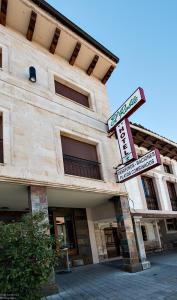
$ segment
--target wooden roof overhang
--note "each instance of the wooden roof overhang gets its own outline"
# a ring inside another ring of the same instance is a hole
[[[168,157],[177,161],[177,144],[166,139],[147,130],[135,125],[131,125],[131,127],[134,143],[139,147],[141,147],[145,148],[150,151],[151,149],[156,148],[159,150],[161,155]]]
[[[28,41],[33,41],[41,45],[48,50],[50,54],[57,55],[67,60],[71,66],[75,65],[84,71],[89,76],[93,76],[105,84],[111,75],[116,65],[119,61],[119,58],[112,53],[76,25],[69,20],[51,6],[45,0],[0,0],[0,24],[9,27],[25,36]]]

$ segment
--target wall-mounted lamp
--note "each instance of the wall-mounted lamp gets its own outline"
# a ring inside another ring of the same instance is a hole
[[[29,69],[29,80],[32,82],[36,82],[36,69],[32,66],[30,66]]]

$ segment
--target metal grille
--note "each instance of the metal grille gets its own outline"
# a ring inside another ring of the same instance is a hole
[[[66,174],[74,175],[84,177],[96,179],[101,179],[100,171],[100,167],[98,162],[82,159],[64,154],[63,156],[64,164],[64,170]]]
[[[171,200],[172,209],[173,211],[177,211],[177,198],[173,199],[175,198],[169,200]]]
[[[158,203],[156,198],[146,197],[147,204],[147,208],[150,210],[159,210]]]

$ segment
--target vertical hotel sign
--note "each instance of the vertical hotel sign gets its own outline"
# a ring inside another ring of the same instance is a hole
[[[140,158],[138,160],[136,153],[132,135],[130,126],[129,122],[127,118],[138,109],[141,105],[145,103],[145,98],[143,89],[139,87],[123,104],[108,120],[108,132],[116,131],[116,133],[120,150],[120,155],[121,153],[123,168],[117,168],[116,175],[117,173],[117,178],[119,183],[123,182],[141,174],[161,164],[160,154],[158,149],[154,149]]]
[[[118,140],[118,142],[122,159],[122,163],[125,164],[130,161],[137,159],[137,157],[134,144],[130,126],[129,122],[127,118],[124,118],[116,127],[116,132]]]

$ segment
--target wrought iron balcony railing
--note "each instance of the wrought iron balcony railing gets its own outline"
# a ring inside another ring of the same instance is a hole
[[[64,168],[65,174],[68,174],[77,176],[90,178],[97,179],[101,179],[100,168],[100,163],[93,161],[87,160],[64,154],[63,156],[64,164]]]
[[[171,201],[172,209],[173,211],[177,211],[177,198],[173,198],[175,199],[170,199]]]
[[[148,197],[146,197],[147,204],[147,208],[150,210],[159,210],[159,208],[158,203],[156,198]]]

